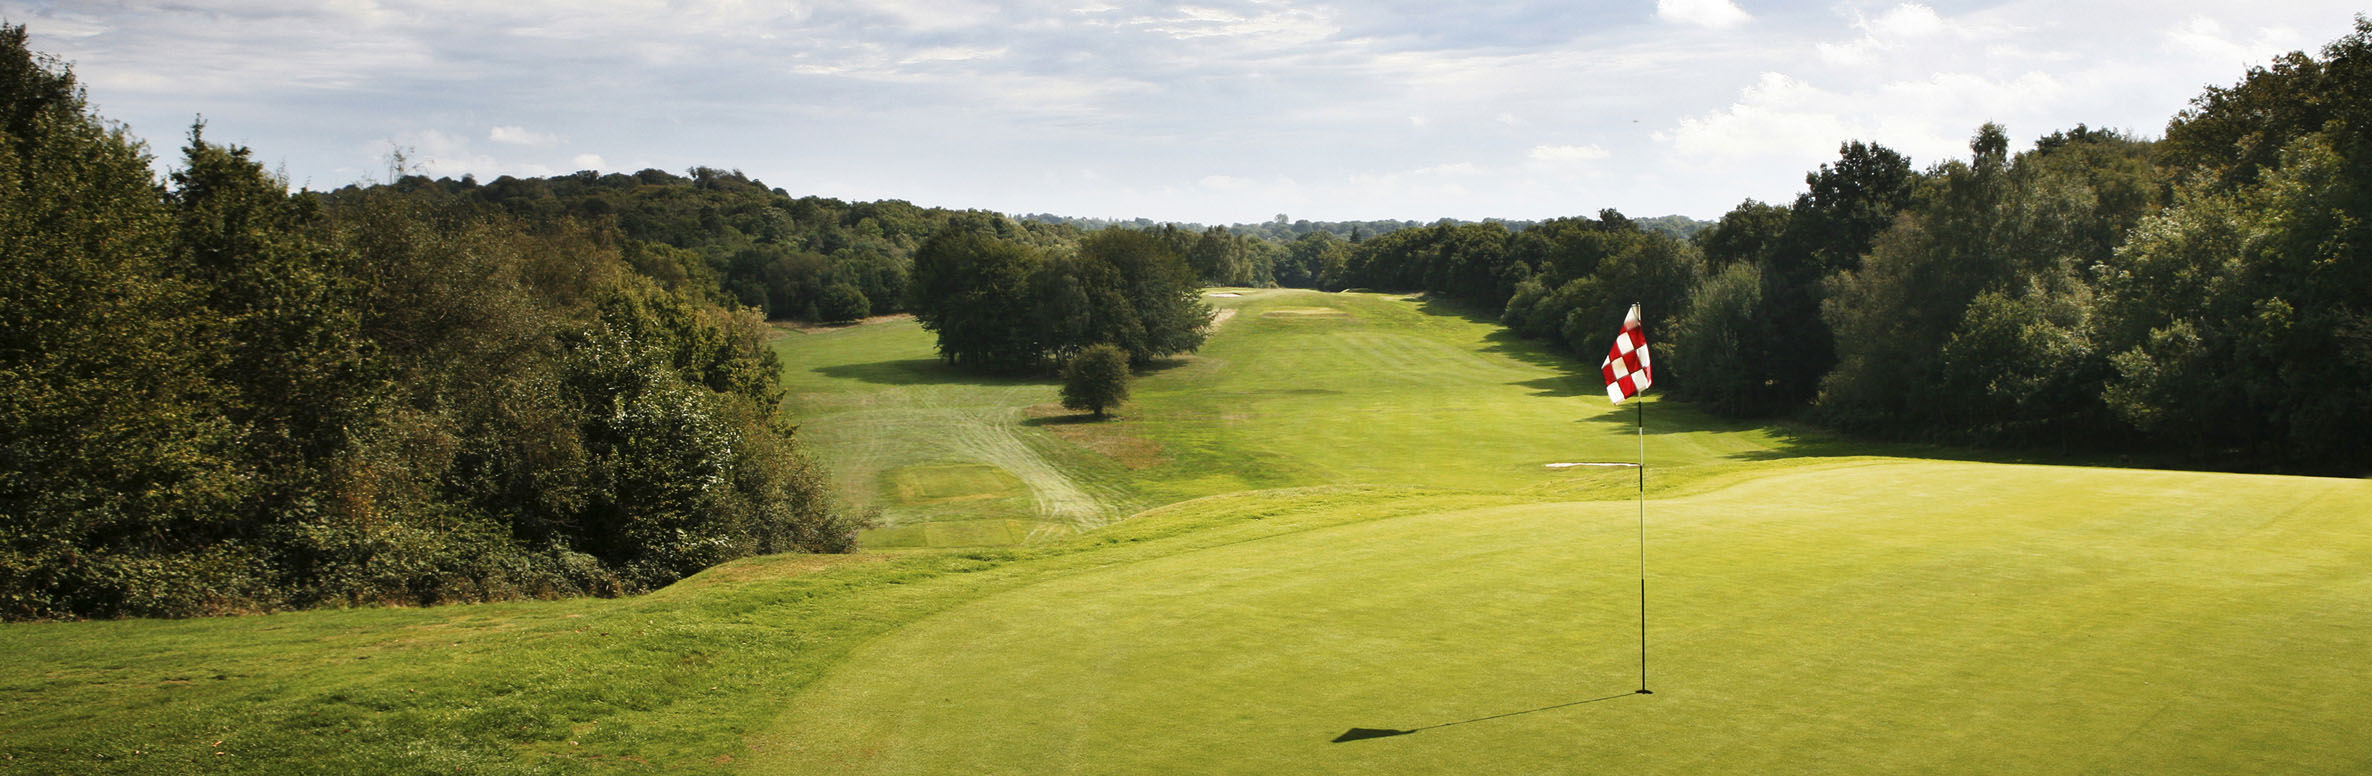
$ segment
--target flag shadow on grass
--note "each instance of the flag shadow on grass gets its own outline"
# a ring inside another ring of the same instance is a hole
[[[1331,740],[1332,744],[1413,734],[1422,731],[1524,715],[1627,697],[1640,694],[1633,692],[1616,695],[1569,702],[1532,709],[1486,716],[1407,729],[1390,729],[1354,727]]]

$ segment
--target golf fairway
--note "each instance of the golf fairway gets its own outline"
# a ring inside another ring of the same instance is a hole
[[[2372,738],[2362,735],[2372,623],[2372,485],[2356,480],[1866,459],[1803,467],[1646,505],[1650,696],[1639,689],[1637,505],[1628,501],[1514,505],[1353,522],[1099,568],[990,596],[885,634],[809,687],[770,731],[756,735],[745,769],[761,773],[890,773],[2111,772],[2359,772],[2372,768]],[[1355,728],[1409,733],[1337,742]]]

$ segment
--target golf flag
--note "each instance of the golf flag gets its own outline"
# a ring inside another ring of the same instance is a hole
[[[1641,322],[1638,304],[1633,304],[1630,309],[1601,369],[1609,399],[1616,404],[1643,391],[1652,384],[1653,372]]]

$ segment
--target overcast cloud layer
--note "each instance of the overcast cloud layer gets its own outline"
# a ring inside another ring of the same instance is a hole
[[[127,123],[169,161],[200,113],[209,139],[249,145],[298,184],[318,189],[386,176],[388,151],[399,147],[428,175],[547,175],[581,170],[735,168],[792,193],[1029,213],[1227,223],[1292,218],[1544,218],[1618,208],[1629,214],[1716,217],[1745,198],[1786,202],[1846,138],[1878,141],[1924,164],[1966,153],[1966,140],[1984,120],[2005,123],[2017,143],[2082,122],[2156,136],[2189,99],[2289,50],[2314,50],[2352,29],[2347,3],[2109,2],[1758,3],[1750,0],[1500,3],[1479,9],[1435,2],[1321,3],[1221,0],[1184,5],[1106,0],[892,0],[856,4],[670,0],[43,2],[0,0],[0,16],[29,28],[36,48],[71,61],[101,113]]]

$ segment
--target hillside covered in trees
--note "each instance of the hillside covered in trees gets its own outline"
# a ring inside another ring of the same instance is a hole
[[[210,143],[196,126],[166,186],[153,179],[146,148],[89,110],[69,67],[28,51],[24,27],[0,28],[0,618],[200,614],[353,603],[416,603],[649,590],[731,557],[789,550],[848,550],[860,522],[835,507],[778,414],[780,369],[756,314],[715,301],[600,220],[502,210],[427,185],[292,194],[241,148]]]

